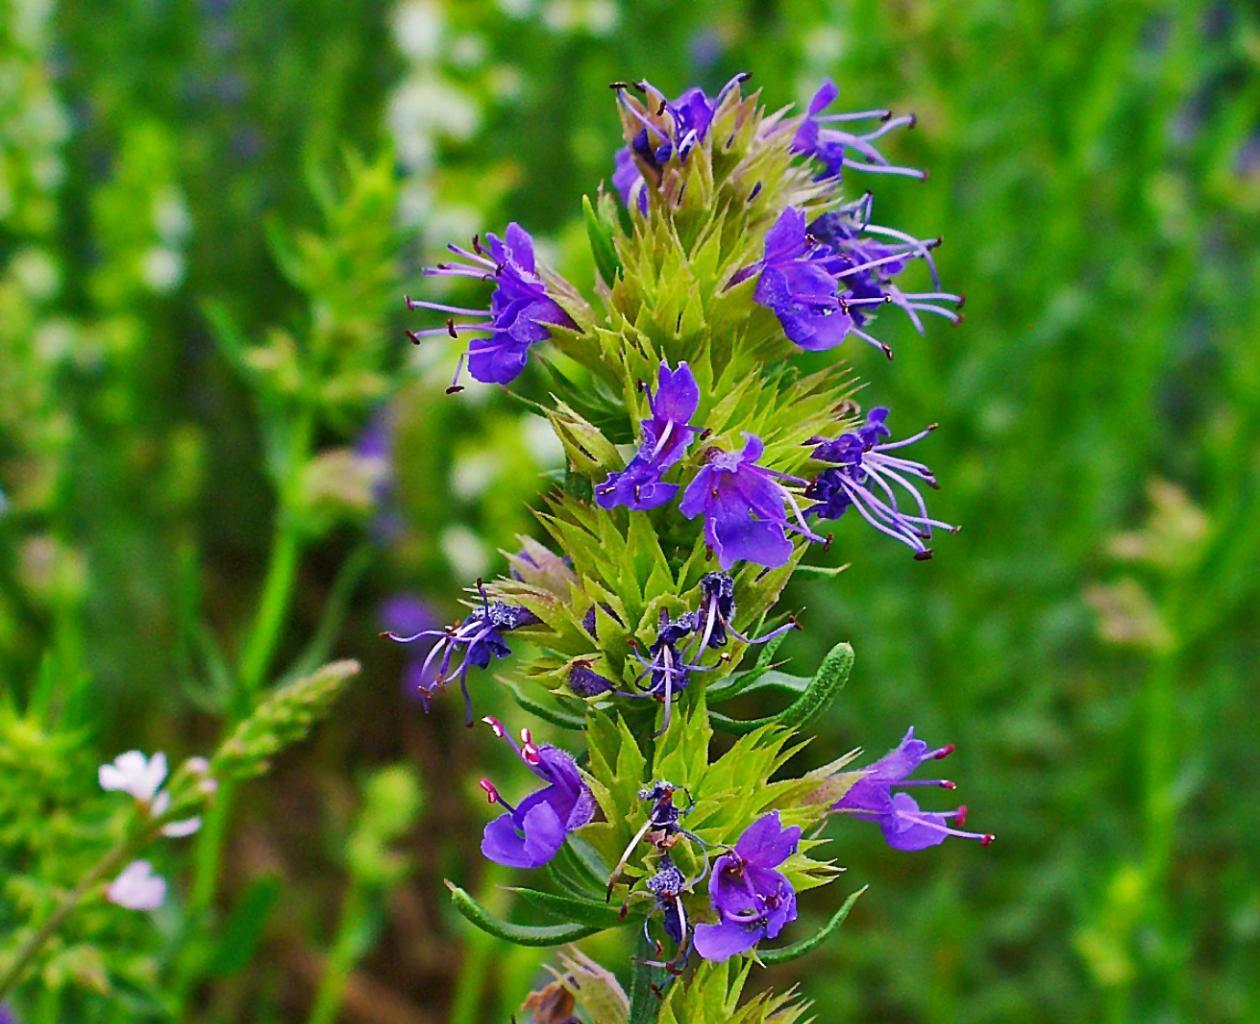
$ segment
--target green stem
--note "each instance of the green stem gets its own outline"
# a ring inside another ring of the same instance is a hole
[[[277,506],[274,538],[256,612],[241,648],[236,673],[236,685],[229,728],[248,716],[256,696],[264,682],[278,646],[294,592],[303,546],[303,535],[295,515],[301,473],[308,460],[314,433],[314,419],[309,410],[300,413],[292,426],[283,469],[277,483]],[[235,787],[224,781],[205,820],[196,851],[194,878],[185,920],[185,939],[193,929],[202,927],[216,895]],[[176,1006],[182,1010],[197,979],[199,958],[191,952],[191,943],[185,943],[189,950],[181,959],[174,988]]]
[[[350,974],[358,957],[361,946],[360,935],[367,906],[366,896],[361,885],[352,879],[344,901],[335,938],[328,956],[308,1024],[334,1024]]]
[[[40,928],[36,930],[20,948],[12,961],[0,976],[0,999],[10,993],[43,946],[88,893],[105,878],[112,874],[130,857],[140,844],[133,838],[128,838],[115,845],[90,868],[77,885],[62,901]]]

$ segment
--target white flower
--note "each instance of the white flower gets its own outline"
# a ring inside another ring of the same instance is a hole
[[[162,877],[154,874],[150,863],[145,860],[138,860],[129,864],[107,888],[107,896],[110,901],[127,909],[141,911],[154,910],[161,906],[165,899],[166,883]]]
[[[139,802],[151,805],[167,775],[167,762],[164,753],[159,752],[149,758],[136,749],[119,755],[111,764],[101,765],[98,771],[99,783],[104,790],[126,792]]]
[[[170,795],[160,789],[167,776],[168,766],[164,753],[158,751],[150,758],[134,749],[119,755],[112,763],[101,765],[98,770],[99,783],[104,790],[127,792],[140,806],[149,817],[161,817],[170,806]],[[183,837],[195,833],[200,827],[201,819],[196,817],[166,824],[161,829],[162,835],[170,837]],[[201,771],[199,764],[194,770]],[[194,759],[200,763],[205,759]]]

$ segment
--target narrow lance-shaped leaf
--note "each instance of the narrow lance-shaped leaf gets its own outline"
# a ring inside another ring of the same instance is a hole
[[[485,909],[466,891],[448,880],[446,884],[451,893],[452,903],[462,915],[479,928],[491,935],[517,945],[535,947],[550,947],[578,940],[605,930],[605,926],[576,924],[540,925],[525,925],[506,922]]]
[[[850,895],[825,926],[812,936],[790,945],[778,948],[758,948],[757,955],[763,964],[772,965],[784,963],[798,958],[817,948],[825,942],[845,920],[859,897],[869,888],[865,886]]]
[[[588,196],[583,196],[584,221],[591,250],[601,277],[607,285],[612,286],[621,272],[622,268],[613,243],[611,222],[608,216],[601,216],[601,212],[606,214],[610,212],[606,209],[598,213]],[[601,196],[601,207],[605,206]]]
[[[616,927],[625,922],[619,908],[603,901],[550,893],[523,887],[507,887],[508,891],[514,893],[526,904],[557,920],[604,929]]]
[[[786,708],[776,714],[752,720],[738,720],[722,714],[711,712],[710,719],[715,727],[733,735],[742,735],[764,725],[775,724],[798,728],[808,723],[827,707],[847,681],[854,661],[854,651],[847,642],[835,645],[824,659],[817,672],[804,692]]]

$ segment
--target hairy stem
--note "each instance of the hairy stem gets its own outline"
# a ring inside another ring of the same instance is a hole
[[[120,842],[108,851],[90,868],[77,885],[62,901],[40,928],[35,931],[19,950],[12,961],[0,976],[0,999],[9,994],[21,979],[26,970],[44,945],[91,890],[128,860],[141,844],[133,837]]]

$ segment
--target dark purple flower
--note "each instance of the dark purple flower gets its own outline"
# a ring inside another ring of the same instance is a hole
[[[522,743],[518,746],[497,719],[487,716],[484,720],[499,738],[506,739],[518,755],[545,784],[514,807],[504,800],[492,783],[483,778],[480,783],[490,803],[503,805],[508,811],[485,826],[481,848],[483,855],[495,862],[509,867],[532,868],[545,864],[562,848],[568,834],[589,823],[594,816],[595,802],[590,789],[583,780],[574,760],[567,752],[547,744],[535,745],[528,729],[521,730]]]
[[[909,546],[920,560],[930,558],[933,552],[927,545],[933,526],[956,533],[957,527],[929,517],[923,496],[913,482],[915,478],[935,489],[937,484],[932,472],[925,465],[889,453],[918,441],[932,432],[935,425],[901,441],[880,443],[880,438],[892,436],[886,424],[887,408],[878,407],[871,410],[864,425],[855,432],[846,433],[833,440],[815,439],[814,458],[837,465],[824,471],[806,488],[805,495],[816,502],[806,512],[826,519],[839,519],[849,507],[854,507],[865,520],[881,532]],[[914,510],[907,512],[899,507],[894,483],[909,494],[914,503]]]
[[[638,451],[623,471],[610,473],[606,480],[594,489],[596,501],[603,509],[623,505],[635,510],[645,510],[657,507],[673,499],[679,488],[677,484],[661,483],[661,476],[682,458],[697,432],[688,422],[695,412],[699,402],[699,389],[687,363],[682,361],[673,372],[664,361],[659,368],[658,389],[649,398],[651,417],[640,423],[641,443]]]
[[[379,544],[388,544],[398,539],[404,531],[403,517],[395,493],[394,450],[394,417],[389,406],[384,406],[378,411],[360,434],[354,446],[355,453],[361,458],[377,461],[384,469],[372,487],[374,510],[371,533]]]
[[[698,628],[701,650],[707,647],[715,649],[725,646],[729,635],[746,644],[761,644],[798,627],[794,617],[790,617],[786,624],[760,637],[750,638],[735,629],[732,622],[735,611],[734,596],[735,592],[734,581],[726,572],[709,572],[701,578],[702,604],[699,613],[702,625]]]
[[[736,561],[745,560],[771,568],[782,566],[791,558],[793,547],[787,536],[788,531],[798,532],[812,540],[822,539],[808,529],[794,495],[779,481],[804,482],[756,464],[764,452],[764,445],[759,437],[745,432],[745,446],[740,453],[711,447],[706,454],[706,463],[697,473],[685,491],[679,508],[689,520],[703,514],[706,541],[717,555],[721,568],[728,571]],[[793,509],[795,523],[789,521],[784,505]]]
[[[695,930],[695,948],[707,960],[720,962],[752,948],[763,938],[776,938],[786,924],[797,918],[795,891],[786,877],[775,869],[796,851],[801,832],[798,826],[782,828],[778,811],[768,813],[748,827],[731,850],[716,861],[710,881],[711,904],[719,919],[717,924],[699,924]]]
[[[689,650],[679,646],[683,640],[694,635],[699,623],[699,616],[694,612],[687,612],[671,620],[666,611],[662,610],[657,636],[646,657],[631,645],[635,656],[643,668],[635,681],[636,691],[616,691],[619,695],[654,699],[663,702],[664,710],[661,734],[669,727],[673,696],[688,687],[692,672],[710,670],[689,660]]]
[[[939,238],[921,240],[897,229],[872,223],[872,196],[868,193],[859,199],[818,217],[809,225],[808,234],[819,246],[817,257],[837,279],[841,309],[852,318],[850,332],[889,354],[887,345],[864,332],[863,327],[880,305],[892,304],[904,312],[918,333],[926,333],[920,314],[938,315],[956,325],[963,319],[958,310],[964,304],[964,295],[942,291],[931,251],[941,243]],[[911,262],[918,259],[924,260],[936,290],[922,292],[905,292],[893,281]]]
[[[898,127],[915,125],[914,115],[892,118],[891,112],[885,109],[835,114],[822,113],[836,98],[838,89],[832,80],[826,79],[813,97],[794,137],[793,148],[818,160],[824,166],[818,178],[840,177],[845,167],[874,172],[909,176],[921,179],[926,177],[925,172],[911,168],[892,165],[873,144],[879,138]],[[879,127],[863,134],[825,126],[862,121],[880,121]],[[849,155],[851,151],[859,155],[856,159]]]
[[[656,874],[647,879],[646,885],[648,890],[656,899],[656,909],[662,913],[665,933],[676,943],[682,943],[686,924],[685,911],[682,906],[681,896],[686,884],[684,876],[666,852],[662,857]]]
[[[616,152],[613,183],[626,206],[646,214],[648,202],[648,186],[642,172],[645,165],[656,180],[673,157],[684,163],[692,148],[706,137],[715,113],[731,90],[748,78],[742,73],[732,78],[712,99],[699,87],[689,88],[672,101],[648,82],[615,83],[622,106],[632,121],[639,125],[629,144]],[[631,88],[639,93],[643,99],[629,95]]]
[[[399,643],[410,643],[425,639],[437,639],[417,670],[412,670],[416,688],[427,710],[429,701],[444,689],[454,675],[458,679],[465,701],[466,723],[472,723],[472,704],[467,685],[467,677],[470,667],[487,668],[493,658],[506,658],[511,652],[504,638],[504,634],[518,628],[536,623],[538,619],[524,607],[489,601],[482,590],[482,603],[464,619],[442,629],[425,628],[406,635],[391,631],[384,634]],[[457,666],[451,667],[457,652],[463,653]]]
[[[575,329],[576,324],[552,296],[536,268],[533,238],[516,223],[510,223],[502,240],[493,234],[487,234],[485,247],[474,237],[471,251],[450,244],[448,248],[460,261],[424,269],[426,276],[469,277],[495,282],[488,309],[475,309],[407,298],[409,309],[429,309],[453,315],[443,327],[407,333],[417,343],[424,337],[446,333],[453,337],[469,335],[471,339],[466,355],[469,371],[476,381],[507,384],[522,372],[531,346],[550,337],[551,326]],[[461,356],[449,391],[457,391],[465,356]],[[454,316],[478,318],[472,323],[455,323]]]
[[[951,819],[959,825],[965,822],[966,805],[949,812],[924,812],[909,794],[892,792],[892,787],[933,786],[953,790],[956,784],[948,780],[908,779],[924,761],[945,758],[955,749],[953,744],[934,749],[915,737],[912,726],[895,749],[862,770],[859,778],[833,806],[833,811],[850,814],[862,820],[878,821],[890,846],[903,851],[919,850],[938,845],[950,836],[977,840],[986,847],[994,840],[994,835],[962,831],[947,824]]]
[[[613,691],[615,687],[612,681],[596,672],[587,661],[575,661],[570,668],[568,678],[568,686],[575,695],[584,699],[602,695]]]

